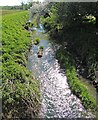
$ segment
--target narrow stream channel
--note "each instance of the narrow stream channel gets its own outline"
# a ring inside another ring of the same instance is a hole
[[[40,45],[38,46],[43,46],[44,48],[43,56],[44,57],[40,58],[37,57],[38,47],[37,45],[32,45],[29,55],[28,60],[28,66],[29,68],[35,76],[40,82],[40,89],[42,96],[42,100],[41,109],[39,115],[40,118],[90,118],[95,116],[93,115],[85,110],[85,109],[82,105],[80,100],[74,95],[72,93],[67,82],[67,79],[65,75],[64,70],[61,69],[57,59],[55,57],[55,52],[54,47],[50,41],[49,40],[48,36],[44,31],[43,27],[40,24],[40,28],[34,28],[35,32],[36,30],[36,34],[35,36],[31,36],[33,37],[32,39],[39,37],[40,39]]]

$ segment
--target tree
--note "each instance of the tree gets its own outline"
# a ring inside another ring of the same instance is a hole
[[[80,72],[84,74],[85,72],[85,77],[89,78],[92,80],[96,79],[95,78],[95,73],[96,63],[98,60],[98,39],[96,33],[96,32],[98,25],[98,2],[89,2],[85,3],[77,2],[67,2],[64,3],[60,2],[62,3],[57,3],[51,4],[51,6],[49,12],[50,17],[46,18],[45,25],[50,31],[51,36],[55,37],[57,39],[64,45],[64,43],[67,43],[67,50],[72,54],[73,58],[76,62],[77,61],[76,58],[78,59],[81,64],[81,70],[83,69],[84,71]],[[95,18],[96,16],[96,20],[95,22]],[[95,26],[96,24],[96,28]]]

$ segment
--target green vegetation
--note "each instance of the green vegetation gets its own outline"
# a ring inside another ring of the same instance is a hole
[[[28,17],[28,12],[26,11],[22,12],[20,12],[3,16],[2,21],[2,47],[3,45],[2,52],[2,101],[3,107],[2,105],[3,113],[3,118],[7,119],[10,118],[20,118],[33,117],[37,115],[39,109],[40,101],[39,82],[36,80],[34,78],[29,70],[27,70],[26,65],[27,59],[26,61],[28,50],[29,48],[31,43],[30,36],[31,36],[29,32],[25,30],[24,30],[22,25],[25,24],[26,21]]]
[[[92,96],[89,92],[86,86],[87,85],[82,84],[82,82],[77,76],[77,74],[81,75],[85,78],[88,79],[89,83],[93,84],[97,91],[98,91],[98,81],[96,81],[96,77],[95,73],[97,69],[98,63],[98,35],[96,34],[98,31],[98,17],[97,13],[98,9],[98,3],[84,3],[86,4],[79,2],[76,3],[72,2],[68,2],[63,3],[55,3],[53,4],[51,3],[47,5],[48,16],[46,17],[41,17],[41,21],[44,25],[45,28],[48,32],[53,40],[59,44],[62,45],[62,50],[60,50],[60,54],[57,50],[57,55],[62,67],[66,68],[66,74],[68,78],[68,82],[72,90],[81,100],[86,109],[91,109],[91,111],[97,111],[98,113],[98,109],[96,104],[96,100],[94,100]]]
[[[23,25],[26,30],[30,30],[33,26],[33,23],[31,21],[27,21],[26,24]]]
[[[38,26],[37,21],[38,15],[36,13],[36,16],[33,12],[32,15],[33,13],[33,18],[32,22],[33,26],[37,28]]]
[[[0,11],[1,9],[4,10],[26,10],[30,9],[31,5],[32,7],[32,2],[29,2],[25,4],[24,2],[21,2],[21,5],[9,6],[0,6]]]
[[[62,67],[65,67],[66,71],[66,75],[68,80],[68,82],[72,91],[77,97],[81,99],[82,103],[87,110],[88,108],[88,110],[93,112],[95,115],[97,111],[97,115],[98,113],[98,106],[96,102],[96,100],[93,96],[88,90],[87,86],[78,78],[75,66],[74,67],[74,62],[71,55],[65,50],[61,49],[60,48],[57,52],[56,56],[61,64],[62,64]]]
[[[39,49],[42,50],[45,48],[42,46],[40,46]]]
[[[21,2],[21,4],[20,9],[25,10],[31,9],[29,8],[32,7],[32,2],[26,3],[26,4],[23,2]]]
[[[49,16],[45,18],[43,16],[41,19],[42,23],[44,23],[44,27],[45,27],[47,31],[49,31],[51,37],[57,41],[55,42],[57,42],[63,45],[63,47],[67,47],[66,48],[70,53],[75,61],[76,65],[75,66],[79,73],[81,75],[85,78],[89,79],[92,84],[94,84],[97,89],[98,89],[98,81],[96,81],[96,77],[95,73],[98,65],[98,42],[97,37],[98,37],[96,33],[97,33],[98,25],[98,17],[96,13],[98,6],[97,8],[97,3],[85,3],[87,4],[79,3],[57,3],[48,5],[49,7],[49,13],[48,11]]]
[[[40,43],[40,39],[39,38],[35,38],[34,43],[36,45],[38,45]]]
[[[43,54],[43,46],[40,46],[37,54],[38,54],[38,58],[41,58]]]

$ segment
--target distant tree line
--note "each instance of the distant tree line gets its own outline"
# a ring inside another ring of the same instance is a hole
[[[26,3],[26,5],[23,1],[21,4],[22,5],[9,6],[0,6],[0,9],[5,10],[19,10],[17,9],[22,10],[27,10],[32,6],[32,2]]]

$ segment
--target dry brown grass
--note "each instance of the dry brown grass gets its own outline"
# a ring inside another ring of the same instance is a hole
[[[20,10],[0,10],[0,15],[12,14],[13,13],[20,12]]]

